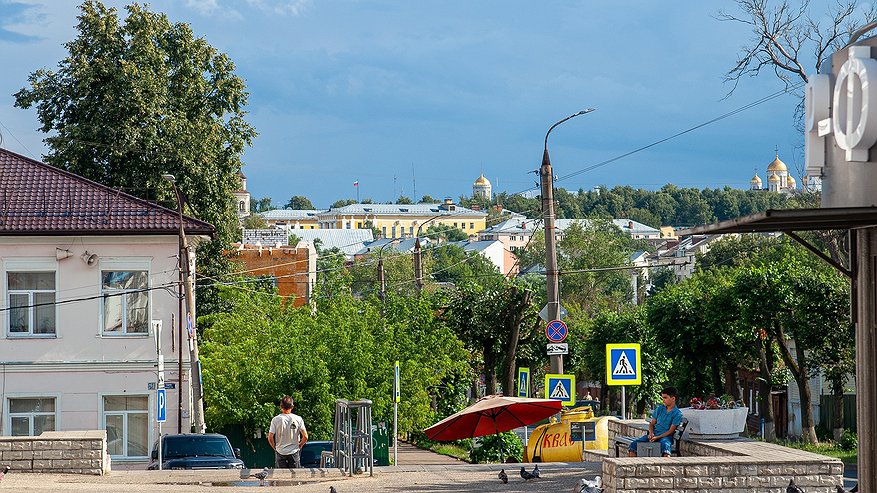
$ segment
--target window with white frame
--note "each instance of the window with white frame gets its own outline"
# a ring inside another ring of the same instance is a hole
[[[9,334],[13,336],[54,335],[56,331],[56,277],[54,271],[44,272],[7,272],[6,282],[7,304],[9,308],[8,327]]]
[[[8,399],[10,435],[15,436],[37,436],[46,431],[55,431],[55,398],[26,397],[28,398],[12,398]]]
[[[148,437],[149,431],[148,404],[148,395],[125,395],[121,396],[103,396],[103,419],[105,428],[107,432],[107,442],[108,452],[113,459],[128,458],[134,459],[145,458],[149,451]]]
[[[103,333],[112,335],[135,334],[148,334],[149,303],[148,280],[148,270],[102,270],[101,274],[102,282],[102,291]]]

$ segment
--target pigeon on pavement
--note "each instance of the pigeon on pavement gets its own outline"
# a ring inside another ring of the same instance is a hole
[[[1,473],[0,471],[0,482],[10,470],[11,468],[10,466],[6,465],[7,466],[3,466],[3,469]]]
[[[526,481],[530,481],[528,480],[534,479],[535,476],[531,473],[525,470],[526,469],[522,465],[520,472],[520,476]]]
[[[786,493],[805,493],[803,492],[805,491],[795,484],[793,479],[790,479],[790,482],[786,489]]]
[[[596,476],[594,480],[580,479],[575,490],[574,488],[574,493],[603,493],[602,484],[602,480],[601,476]]]
[[[539,478],[541,477],[541,472],[538,466],[538,464],[536,464],[532,473],[533,477],[538,479]]]
[[[498,478],[505,484],[509,483],[508,482],[508,476],[504,470],[502,468],[498,475]]]
[[[261,472],[254,474],[250,476],[260,480],[260,481],[265,479],[270,475],[270,471],[266,466]]]
[[[337,491],[334,486],[330,486],[329,491],[329,493],[337,493]]]

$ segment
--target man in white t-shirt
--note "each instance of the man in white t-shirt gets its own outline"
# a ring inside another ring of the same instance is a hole
[[[300,453],[301,449],[309,439],[302,417],[292,413],[294,405],[292,397],[284,396],[280,402],[281,413],[272,419],[267,439],[270,445],[275,451],[275,468],[301,468]]]

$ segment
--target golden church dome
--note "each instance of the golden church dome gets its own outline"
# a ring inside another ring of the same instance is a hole
[[[768,179],[768,181],[772,183],[779,182],[780,180],[779,176],[775,175],[771,175]]]
[[[772,172],[787,171],[787,167],[784,162],[779,159],[777,153],[775,160],[768,165],[767,172]]]
[[[491,184],[489,180],[482,174],[481,175],[474,183],[474,186],[490,186]]]
[[[760,177],[756,174],[750,181],[751,186],[752,185],[756,185],[760,186],[762,185],[762,181]]]
[[[797,183],[796,181],[791,175],[787,177],[787,184],[788,188],[792,189],[796,189]]]

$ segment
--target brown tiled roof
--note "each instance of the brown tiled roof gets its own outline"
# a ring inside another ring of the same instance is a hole
[[[0,235],[126,235],[177,234],[179,230],[179,212],[146,201],[55,167],[30,159],[7,150],[0,148]],[[214,236],[215,228],[210,224],[184,215],[186,234]]]

